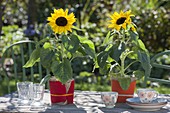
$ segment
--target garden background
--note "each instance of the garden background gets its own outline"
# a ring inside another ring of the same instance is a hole
[[[170,0],[0,0],[0,60],[5,49],[10,45],[18,41],[27,39],[36,41],[41,39],[48,35],[46,27],[47,17],[52,13],[54,8],[58,9],[59,8],[68,9],[76,15],[77,21],[75,25],[82,30],[77,33],[83,37],[87,37],[95,43],[96,47],[96,51],[100,51],[99,45],[101,45],[103,39],[106,35],[108,31],[107,25],[106,23],[109,18],[109,14],[113,14],[116,10],[118,12],[121,10],[125,11],[130,9],[134,15],[136,15],[133,21],[138,27],[137,31],[138,31],[141,40],[145,43],[146,47],[149,51],[151,57],[157,53],[166,50],[170,50]],[[75,90],[89,90],[102,91],[111,90],[109,76],[99,74],[98,69],[92,72],[93,68],[93,61],[86,57],[75,59],[72,63],[76,85]],[[165,79],[170,79],[170,70],[158,69],[153,68],[152,71],[151,76],[156,78]],[[153,87],[161,93],[169,94],[170,92],[168,89],[170,86],[163,84],[147,82],[147,87]],[[158,63],[163,63],[170,64],[170,56],[164,55],[158,59]],[[0,86],[3,86],[3,77],[2,66],[0,63]],[[137,82],[137,87],[143,87],[143,78]],[[0,95],[4,94],[5,87],[0,87]],[[131,68],[141,67],[138,65],[134,65]]]

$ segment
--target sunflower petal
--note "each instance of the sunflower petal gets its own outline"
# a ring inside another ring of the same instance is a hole
[[[52,21],[52,17],[48,17],[47,20],[48,21]]]
[[[120,31],[121,26],[117,25],[115,27],[117,31]]]
[[[59,11],[55,9],[54,8],[54,13],[57,13]]]
[[[65,16],[69,15],[68,14],[68,9],[66,9],[65,12]]]
[[[126,29],[126,23],[123,23],[122,26],[122,28]]]

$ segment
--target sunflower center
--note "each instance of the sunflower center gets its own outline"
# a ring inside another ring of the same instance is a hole
[[[122,17],[118,19],[116,23],[118,25],[119,25],[124,23],[126,19],[126,17]]]
[[[60,17],[56,19],[55,23],[59,26],[66,26],[67,24],[67,19],[64,17]]]

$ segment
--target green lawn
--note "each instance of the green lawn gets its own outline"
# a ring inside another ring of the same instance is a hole
[[[79,84],[77,82],[75,85],[75,90],[90,91],[111,91],[111,86],[107,85],[101,85],[95,84],[83,83]],[[170,87],[162,86],[158,87],[160,88],[153,88],[161,94],[170,94]],[[5,82],[6,81],[0,83],[0,96],[1,96],[7,93],[7,84],[6,86]],[[10,82],[11,87],[12,86],[11,88],[14,92],[16,89],[14,82]],[[139,88],[140,88],[138,85],[136,89]]]
[[[84,83],[82,84],[75,84],[75,90],[81,90],[96,91],[111,91],[111,86],[107,85],[103,85],[91,84]],[[158,88],[152,88],[154,89],[160,93],[161,94],[170,94],[170,89],[169,91],[170,87],[168,87],[161,85],[163,86],[161,86]],[[136,89],[140,88],[138,85]],[[150,86],[149,88],[151,88]]]

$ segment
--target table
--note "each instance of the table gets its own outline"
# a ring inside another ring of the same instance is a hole
[[[135,110],[130,107],[125,103],[116,103],[116,104],[115,108],[105,108],[105,106],[102,102],[100,95],[100,92],[90,91],[75,91],[74,96],[74,104],[64,105],[51,105],[50,100],[50,94],[48,90],[46,90],[44,96],[43,101],[45,104],[46,108],[45,110],[35,111],[31,111],[30,112],[29,107],[26,109],[18,109],[17,106],[18,97],[16,92],[11,94],[6,95],[2,97],[0,97],[0,112],[14,113],[15,112],[25,112],[36,113],[40,112],[53,113],[154,113],[152,112],[144,112]],[[158,111],[153,112],[155,113],[170,113],[170,94],[168,95],[166,95],[160,94],[159,98],[165,98],[168,100],[168,104]]]

